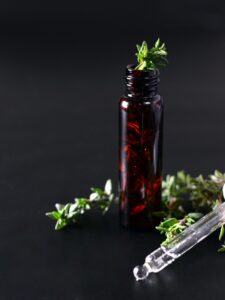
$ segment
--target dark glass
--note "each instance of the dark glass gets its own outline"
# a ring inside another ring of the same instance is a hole
[[[119,104],[119,187],[120,203],[121,221],[124,226],[139,229],[149,229],[158,224],[158,218],[152,213],[160,210],[161,196],[162,168],[162,141],[163,119],[163,102],[161,97],[158,93],[159,71],[143,71],[135,70],[133,66],[128,66],[126,72],[126,83],[127,91],[125,95],[121,97]]]

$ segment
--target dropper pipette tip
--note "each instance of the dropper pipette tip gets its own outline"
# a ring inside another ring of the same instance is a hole
[[[150,272],[150,268],[148,264],[146,262],[145,264],[137,266],[133,269],[133,273],[136,280],[137,281],[146,279],[151,271]]]

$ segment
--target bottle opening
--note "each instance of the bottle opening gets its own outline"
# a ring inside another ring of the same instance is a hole
[[[158,85],[160,80],[159,78],[160,74],[158,69],[154,70],[137,70],[135,69],[135,65],[128,65],[126,69],[126,74],[125,78],[128,96],[135,97],[148,97],[153,95],[157,93],[158,89]]]

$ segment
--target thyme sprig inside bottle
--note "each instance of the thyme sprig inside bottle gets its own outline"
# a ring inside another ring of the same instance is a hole
[[[154,211],[160,210],[161,198],[162,168],[162,144],[163,122],[163,102],[162,97],[158,94],[159,74],[159,68],[167,63],[167,52],[164,44],[161,43],[159,38],[153,47],[149,48],[146,42],[143,42],[141,46],[137,45],[137,65],[127,65],[125,78],[126,84],[126,91],[125,95],[121,97],[119,104],[119,189],[120,203],[121,221],[124,226],[139,229],[147,229],[155,226],[159,222],[154,215]]]

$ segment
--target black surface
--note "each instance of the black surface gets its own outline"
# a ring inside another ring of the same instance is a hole
[[[5,300],[138,299],[217,299],[223,296],[225,256],[216,253],[218,245],[217,235],[212,236],[158,275],[153,276],[143,283],[136,283],[132,275],[133,266],[142,262],[145,256],[159,245],[161,238],[156,232],[146,233],[129,232],[119,227],[116,207],[104,218],[95,211],[78,226],[62,232],[54,232],[52,221],[44,216],[45,212],[53,209],[54,203],[70,201],[76,196],[88,195],[90,186],[102,186],[109,176],[116,184],[117,174],[117,101],[123,91],[123,78],[126,64],[134,62],[134,45],[144,39],[153,39],[159,35],[166,41],[170,54],[168,67],[162,72],[160,90],[165,102],[164,174],[173,173],[180,169],[185,169],[195,175],[199,173],[208,174],[217,168],[225,172],[224,155],[225,143],[223,131],[225,126],[224,113],[225,109],[224,66],[225,41],[224,36],[224,8],[219,1],[175,1],[171,5],[146,1],[140,2],[138,8],[145,7],[145,19],[137,9],[136,2],[112,2],[108,6],[100,1],[94,4],[68,2],[62,3],[15,3],[11,0],[11,6],[6,3],[0,3],[1,12],[0,83],[0,197],[1,201],[0,234],[0,299]]]

